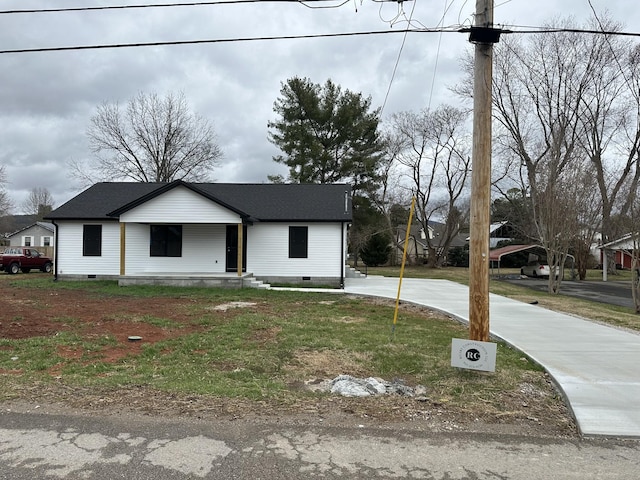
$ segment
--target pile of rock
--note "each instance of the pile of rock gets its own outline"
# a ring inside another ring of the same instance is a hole
[[[394,394],[409,397],[421,397],[426,395],[426,387],[422,386],[410,387],[405,385],[403,381],[399,379],[394,379],[391,383],[380,378],[369,377],[367,378],[359,378],[348,375],[341,375],[331,380],[317,381],[307,382],[308,387],[316,391],[325,391],[347,397],[365,397],[369,396]]]

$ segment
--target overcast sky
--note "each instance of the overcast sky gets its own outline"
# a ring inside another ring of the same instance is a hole
[[[4,165],[8,183],[4,186],[18,213],[31,188],[46,187],[58,206],[78,193],[80,186],[67,174],[67,161],[88,162],[93,158],[86,139],[86,128],[98,105],[106,101],[124,104],[139,92],[152,93],[183,92],[191,109],[212,121],[225,157],[212,176],[219,182],[266,182],[268,174],[286,174],[286,169],[271,160],[278,150],[267,140],[267,121],[275,119],[272,107],[280,91],[281,83],[294,76],[308,77],[315,83],[323,83],[329,78],[344,88],[372,97],[374,109],[384,104],[383,119],[395,112],[435,107],[444,102],[461,103],[448,89],[461,80],[460,57],[472,48],[465,33],[409,33],[392,84],[391,79],[404,37],[403,33],[332,38],[300,39],[52,52],[0,54],[0,165]],[[401,32],[408,25],[399,8],[412,17],[415,27],[457,26],[471,23],[476,0],[418,0],[402,4],[352,0],[337,8],[313,9],[298,3],[271,2],[60,13],[0,13],[0,50],[147,42],[222,39],[377,31]],[[504,25],[541,26],[557,18],[572,16],[578,24],[585,24],[593,13],[588,0],[495,0],[495,23]],[[132,0],[2,0],[0,10],[31,9],[142,4]],[[590,0],[599,15],[607,9],[611,17],[625,25],[625,31],[640,32],[640,14],[630,0]],[[343,0],[316,3],[312,6],[340,5]],[[152,0],[148,3],[177,3],[181,0]]]

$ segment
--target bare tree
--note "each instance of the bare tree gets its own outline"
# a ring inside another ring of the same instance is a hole
[[[640,49],[632,47],[629,42],[616,37],[597,36],[592,38],[588,47],[597,54],[600,61],[599,67],[595,71],[588,91],[583,100],[584,107],[582,117],[585,133],[581,143],[590,161],[601,199],[602,223],[602,242],[606,243],[613,240],[617,233],[614,216],[624,217],[630,213],[631,199],[628,194],[637,190],[640,177],[640,98]],[[619,30],[621,26],[605,19],[598,27],[611,31]],[[608,263],[613,273],[615,269],[615,263],[612,258]]]
[[[578,267],[578,273],[584,278],[591,246],[599,225],[600,205],[594,181],[586,160],[575,160],[569,168],[553,182],[542,187],[543,181],[539,179],[539,195],[537,207],[537,231],[547,252],[547,258],[552,271],[558,274],[549,276],[549,292],[558,293],[567,267],[574,264]]]
[[[595,178],[590,165],[582,165],[580,169],[575,171],[574,179],[571,185],[572,189],[566,192],[568,194],[572,193],[576,201],[574,207],[576,226],[576,231],[571,235],[572,241],[570,248],[574,257],[578,277],[581,281],[586,279],[587,269],[594,266],[594,259],[592,255],[592,247],[598,242],[598,236],[602,230],[602,205]]]
[[[398,250],[402,248],[402,241],[404,237],[400,238],[398,234],[398,221],[396,213],[399,207],[408,211],[411,200],[410,194],[400,184],[399,164],[398,159],[406,145],[402,136],[387,126],[385,130],[381,135],[381,140],[383,147],[383,153],[378,167],[379,189],[372,197],[372,202],[383,217],[389,237],[392,239],[393,250],[390,259],[392,265],[397,263],[398,257]],[[409,253],[409,262],[415,262],[416,257],[415,250],[412,257]],[[404,227],[408,218],[403,218]]]
[[[632,255],[632,298],[634,303],[635,313],[640,314],[640,202],[637,201],[632,211],[633,215],[631,216],[632,222],[635,227],[631,232],[631,236],[633,244]]]
[[[12,206],[12,203],[9,198],[4,186],[6,183],[6,175],[4,165],[0,165],[0,216],[3,216],[7,214]]]
[[[441,266],[445,259],[452,241],[458,233],[464,220],[466,210],[461,206],[470,172],[470,159],[469,136],[467,129],[467,112],[448,106],[442,106],[433,111],[411,112],[402,112],[393,116],[392,120],[395,131],[401,136],[404,148],[397,156],[399,163],[403,165],[408,186],[416,197],[416,219],[424,231],[428,254],[427,262],[430,267]],[[430,233],[435,218],[445,221],[443,225],[433,237]]]
[[[635,313],[640,314],[640,232],[636,232],[636,236],[634,238],[634,245],[632,261],[632,296],[634,304]]]
[[[4,165],[0,165],[0,220],[7,217],[7,220],[0,223],[0,232],[6,231],[10,230],[11,226],[9,223],[7,216],[13,205],[6,191],[4,186],[6,182],[6,176],[4,168]]]
[[[50,212],[54,205],[54,200],[48,189],[44,187],[35,187],[30,192],[28,197],[21,205],[23,213],[35,216],[37,221],[43,220],[44,216]]]
[[[505,147],[519,160],[528,189],[539,242],[545,249],[552,272],[561,269],[568,254],[572,238],[581,230],[575,210],[580,206],[581,189],[575,188],[585,163],[580,141],[585,134],[585,126],[581,120],[585,109],[585,103],[595,76],[603,66],[602,49],[593,48],[594,38],[572,33],[552,33],[529,38],[528,43],[507,39],[497,48],[494,89],[494,112],[499,123],[506,133],[502,140]],[[561,278],[550,274],[549,291],[556,294],[559,290]]]
[[[605,242],[613,239],[630,212],[632,197],[640,185],[640,48],[611,35],[591,35],[572,33],[549,33],[542,36],[519,39],[507,38],[497,47],[495,56],[494,113],[496,120],[494,153],[506,168],[505,182],[493,185],[499,190],[508,190],[517,184],[527,196],[536,228],[537,240],[545,247],[550,258],[563,259],[563,252],[555,252],[557,236],[570,236],[579,273],[583,278],[591,245],[596,239],[596,233],[601,233]],[[591,21],[590,29],[617,30],[621,27],[607,18]],[[470,96],[470,80],[454,89],[461,95]],[[557,291],[560,285],[550,281],[550,291]],[[569,20],[560,25],[551,26],[574,27]],[[579,202],[564,197],[572,194]],[[565,231],[572,224],[575,231]]]
[[[178,179],[201,181],[209,178],[212,170],[218,163],[222,156],[213,127],[206,119],[190,112],[184,95],[169,94],[162,99],[158,95],[141,93],[128,102],[126,110],[122,111],[117,103],[113,104],[105,103],[98,107],[97,112],[92,118],[87,133],[92,151],[96,154],[97,162],[88,175],[84,165],[73,164],[76,178],[96,180],[133,180],[141,182],[168,182]]]

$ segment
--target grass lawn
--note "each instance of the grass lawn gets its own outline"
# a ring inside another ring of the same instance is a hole
[[[519,419],[525,422],[540,422],[547,411],[558,412],[553,421],[567,424],[566,412],[541,368],[504,344],[498,344],[497,368],[494,374],[455,369],[450,366],[451,338],[468,338],[466,327],[440,314],[408,305],[402,307],[394,339],[390,338],[394,310],[392,302],[327,293],[156,287],[118,287],[115,282],[52,282],[49,275],[32,274],[12,276],[0,275],[0,287],[7,302],[5,313],[11,316],[0,323],[0,374],[3,384],[0,400],[49,398],[86,406],[116,396],[118,392],[141,389],[170,398],[204,398],[242,402],[266,402],[272,408],[327,405],[333,401],[330,394],[311,391],[303,386],[343,374],[403,380],[408,386],[426,385],[428,398],[408,405],[405,399],[358,403],[370,415],[405,416],[414,411],[447,411],[472,418]],[[127,341],[129,335],[142,335],[142,342]]]

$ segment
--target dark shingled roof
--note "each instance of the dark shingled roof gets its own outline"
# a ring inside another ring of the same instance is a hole
[[[345,193],[351,196],[351,186],[346,184],[236,184],[214,183],[192,183],[178,181],[170,183],[135,183],[131,182],[99,183],[94,185],[51,212],[46,218],[53,220],[117,220],[118,215],[178,186],[184,186],[223,206],[232,210],[251,221],[351,221],[352,217],[350,198],[345,212]]]

